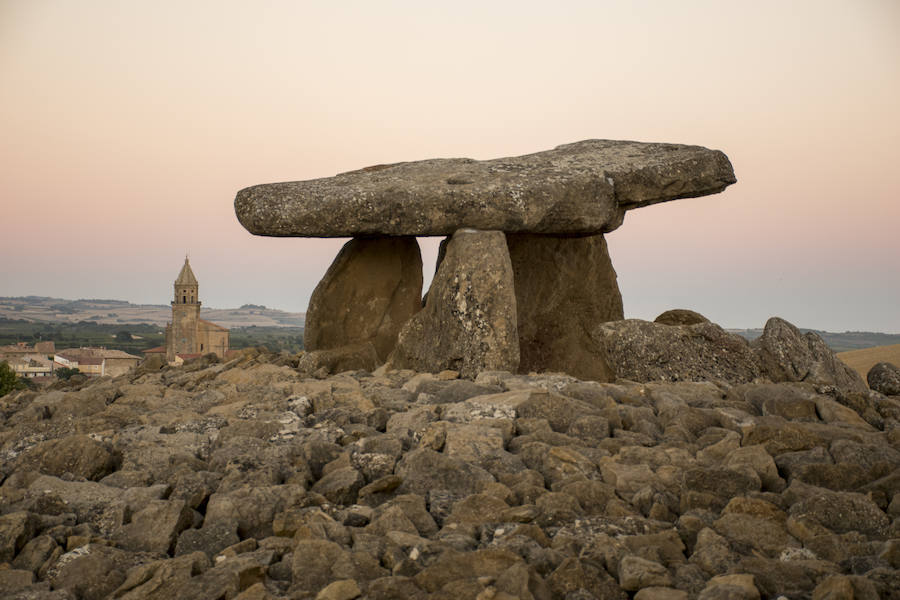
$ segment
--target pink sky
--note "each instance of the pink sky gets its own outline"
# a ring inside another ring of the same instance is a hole
[[[900,4],[894,0],[758,2],[689,1],[569,2],[346,2],[312,7],[300,2],[152,2],[0,0],[0,197],[2,201],[0,296],[102,297],[165,304],[186,252],[190,254],[205,306],[230,307],[249,302],[299,312],[344,240],[270,239],[248,235],[233,215],[235,191],[257,183],[322,177],[372,164],[450,156],[488,158],[534,152],[588,137],[700,144],[727,152],[739,181],[720,195],[638,209],[608,238],[628,317],[651,318],[671,307],[694,308],[725,327],[761,327],[769,316],[779,315],[804,328],[900,332]],[[435,240],[424,240],[426,271],[433,267]]]

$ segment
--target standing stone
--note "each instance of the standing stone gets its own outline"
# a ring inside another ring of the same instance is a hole
[[[379,361],[384,361],[393,349],[400,329],[421,307],[422,277],[422,263],[419,247],[414,237],[381,237],[377,238],[354,238],[344,246],[314,291],[307,311],[304,344],[308,351],[325,350],[369,341],[374,345]]]
[[[457,231],[447,245],[446,254],[435,276],[424,308],[406,323],[400,333],[397,345],[388,362],[391,368],[410,368],[418,371],[437,372],[444,370],[456,370],[464,377],[474,377],[480,370],[497,370],[516,371],[519,363],[519,352],[513,272],[503,232],[462,229]]]
[[[590,336],[592,328],[602,322],[621,320],[623,316],[623,305],[604,235],[580,237],[563,237],[526,234],[507,234],[507,241],[514,274],[519,338],[521,358],[519,370],[524,373],[535,371],[562,371],[583,380],[610,381],[615,377],[600,354],[600,350]]]

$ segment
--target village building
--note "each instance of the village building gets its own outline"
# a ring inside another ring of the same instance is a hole
[[[178,364],[185,360],[212,353],[224,359],[229,348],[229,329],[200,318],[201,303],[199,299],[199,285],[186,256],[182,269],[174,283],[174,298],[172,302],[172,321],[167,324],[165,332],[166,346],[143,351],[146,356],[165,353],[167,362],[171,364]]]
[[[120,350],[111,350],[104,348],[97,348],[84,347],[61,350],[54,355],[54,367],[77,368],[81,373],[90,377],[109,376],[113,377],[124,374],[135,368],[140,361],[140,357],[132,355]]]
[[[2,358],[2,361],[7,362],[9,366],[13,369],[17,376],[24,378],[31,379],[51,376],[53,371],[53,360],[49,358],[44,354],[25,354]]]
[[[25,342],[19,342],[13,345],[0,346],[0,358],[6,358],[23,357],[27,355],[42,355],[45,357],[52,356],[55,352],[55,343],[51,341],[36,342],[32,347]]]

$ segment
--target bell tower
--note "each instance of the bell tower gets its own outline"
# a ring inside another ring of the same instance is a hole
[[[174,283],[174,298],[172,302],[172,323],[167,332],[167,360],[173,361],[176,354],[193,354],[199,352],[197,336],[201,304],[199,300],[198,283],[186,256],[184,264]]]

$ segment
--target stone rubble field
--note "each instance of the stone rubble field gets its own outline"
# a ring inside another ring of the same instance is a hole
[[[525,375],[486,371],[469,381],[452,372],[351,371],[328,376],[296,369],[299,357],[249,350],[227,364],[208,356],[186,364],[58,387],[41,393],[21,392],[0,399],[0,597],[35,600],[120,598],[388,600],[421,598],[519,600],[794,598],[900,598],[900,397],[845,386],[793,381],[736,383],[701,381],[595,383],[563,375]]]

